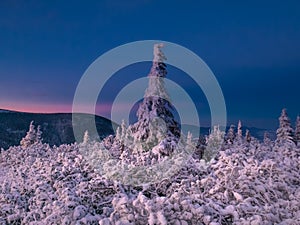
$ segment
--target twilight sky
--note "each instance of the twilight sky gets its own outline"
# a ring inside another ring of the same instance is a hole
[[[80,78],[91,63],[102,54],[115,47],[133,41],[155,39],[177,43],[193,51],[203,59],[215,74],[223,91],[226,102],[229,123],[235,123],[239,118],[248,126],[273,128],[277,126],[277,119],[282,108],[286,107],[293,123],[297,114],[300,113],[299,101],[300,67],[300,1],[294,1],[229,1],[197,1],[119,0],[73,1],[1,0],[0,8],[0,108],[34,112],[70,112],[74,93]],[[107,86],[108,91],[102,99],[103,105],[113,100],[119,89],[131,79],[136,79],[132,74],[148,74],[150,64],[144,63],[144,65],[133,65],[117,73]],[[179,83],[183,82],[191,94],[196,96],[195,101],[204,114],[208,113],[207,103],[200,90],[174,68],[170,68],[169,78]],[[107,107],[98,105],[97,114],[108,117]]]

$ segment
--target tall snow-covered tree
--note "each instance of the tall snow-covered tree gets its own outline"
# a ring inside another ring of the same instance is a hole
[[[300,116],[297,116],[296,124],[295,128],[295,132],[294,139],[296,143],[296,144],[300,145]]]
[[[130,170],[125,174],[130,174],[130,179],[125,178],[130,182],[134,179],[131,173],[136,174],[134,166],[146,166],[153,165],[165,159],[179,161],[183,159],[189,153],[193,153],[194,145],[187,145],[185,140],[180,137],[180,127],[175,118],[173,113],[175,110],[170,102],[170,98],[165,86],[164,80],[167,73],[166,65],[164,62],[166,59],[161,49],[163,45],[157,43],[154,47],[154,57],[150,73],[148,75],[148,86],[145,92],[143,100],[137,111],[138,122],[127,126],[123,121],[112,143],[109,142],[105,143],[106,139],[104,141],[105,148],[110,150],[115,149],[120,153],[118,158],[121,160],[116,165],[122,167],[126,164],[130,164],[134,169]],[[178,152],[182,150],[181,154],[172,154]],[[144,174],[146,179],[147,174],[146,170]],[[123,173],[122,180],[125,177]],[[117,156],[119,154],[111,154]],[[174,165],[176,168],[177,164]]]
[[[148,76],[149,80],[148,88],[146,89],[143,101],[140,105],[137,112],[138,122],[131,127],[132,133],[135,137],[135,139],[151,143],[161,141],[161,140],[171,136],[180,137],[180,131],[179,126],[174,117],[173,113],[174,109],[170,102],[170,98],[165,87],[164,79],[167,73],[166,65],[164,62],[166,58],[161,50],[163,46],[162,44],[156,44],[154,47],[154,58],[151,70]]]
[[[276,135],[277,133],[277,137],[276,141],[278,142],[289,141],[289,142],[293,140],[293,129],[291,126],[290,120],[288,116],[287,111],[286,109],[283,109],[280,117],[279,118],[279,124],[280,124],[278,129],[277,130]]]
[[[24,148],[26,148],[36,143],[37,143],[37,134],[35,128],[34,124],[33,126],[33,121],[31,121],[28,132],[27,133],[25,137],[21,139],[20,145]]]

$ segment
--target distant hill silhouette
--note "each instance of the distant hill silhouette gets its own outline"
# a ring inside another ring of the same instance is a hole
[[[41,113],[28,113],[5,110],[0,110],[0,148],[6,149],[10,146],[19,145],[20,141],[26,134],[28,130],[30,122],[33,121],[35,126],[41,125],[43,142],[58,146],[62,144],[67,144],[75,142],[72,125],[72,113],[39,114]],[[91,120],[95,119],[98,132],[100,138],[103,138],[109,135],[114,133],[113,126],[118,126],[107,119],[100,116],[96,116],[88,114],[81,114],[81,120],[77,121],[78,129],[80,129],[80,125],[86,122],[86,120]],[[82,115],[84,115],[84,119],[82,119]],[[84,134],[84,130],[82,130],[82,134]]]

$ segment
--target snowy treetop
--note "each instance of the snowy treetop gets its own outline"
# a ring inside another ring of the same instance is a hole
[[[164,45],[163,43],[159,43],[154,45],[154,50],[153,52],[154,56],[154,60],[152,61],[157,62],[164,62],[166,59],[167,61],[167,59],[164,54],[161,50],[162,47],[163,49]]]

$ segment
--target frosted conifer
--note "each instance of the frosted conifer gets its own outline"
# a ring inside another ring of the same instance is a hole
[[[235,137],[234,125],[231,125],[228,131],[227,132],[226,139],[227,143],[232,144],[233,144]]]
[[[170,98],[165,87],[164,80],[167,74],[166,65],[163,61],[167,59],[166,58],[161,50],[163,46],[162,44],[156,44],[154,47],[154,58],[151,70],[148,76],[149,80],[148,88],[146,89],[143,101],[140,105],[137,112],[138,122],[132,126],[132,132],[137,140],[149,142],[150,145],[156,142],[160,142],[161,140],[171,136],[180,137],[180,131],[178,123],[175,120],[172,111],[174,110],[170,102]]]
[[[35,131],[35,126],[33,125],[33,121],[31,121],[29,128],[29,130],[24,138],[23,137],[20,143],[20,145],[24,148],[26,148],[36,143],[37,138],[36,129]]]
[[[293,130],[291,126],[290,120],[288,116],[287,111],[286,109],[283,109],[280,118],[279,116],[279,121],[280,125],[276,132],[277,136],[277,137],[276,141],[279,142],[288,141],[292,141],[293,137]]]

